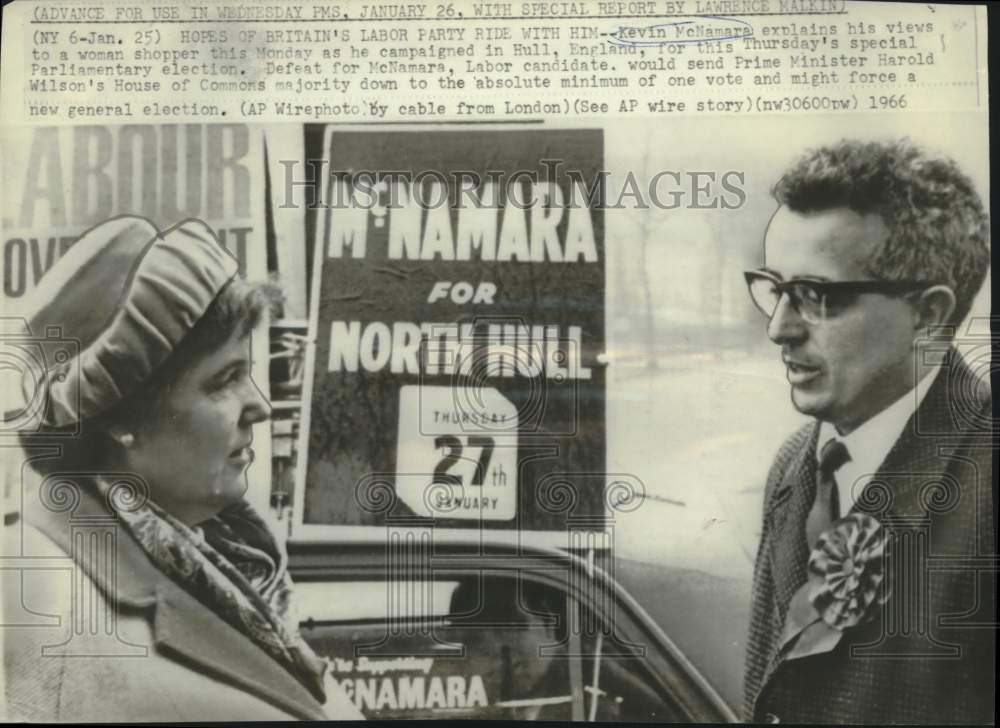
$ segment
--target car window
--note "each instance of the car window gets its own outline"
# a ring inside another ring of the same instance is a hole
[[[644,663],[583,605],[552,584],[486,573],[442,582],[382,582],[300,583],[303,636],[329,664],[331,676],[366,717],[384,719],[415,718],[487,718],[555,720],[684,720],[686,716],[673,703]]]
[[[452,595],[460,583],[456,581],[437,581],[422,583],[407,581],[393,582],[391,588],[385,581],[345,581],[332,585],[326,582],[302,582],[296,584],[295,598],[296,608],[302,621],[325,622],[387,620],[392,612],[399,616],[399,609],[393,609],[394,604],[407,608],[413,618],[445,617],[449,614]]]

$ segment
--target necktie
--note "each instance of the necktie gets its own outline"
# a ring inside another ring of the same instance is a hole
[[[840,517],[839,508],[839,495],[834,473],[851,458],[846,447],[840,440],[830,439],[821,450],[817,472],[815,500],[806,520],[806,536],[808,548],[813,548],[820,534]]]

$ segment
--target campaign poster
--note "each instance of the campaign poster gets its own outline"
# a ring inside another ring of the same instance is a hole
[[[299,471],[292,538],[315,539],[345,534],[344,527],[383,528],[395,518],[431,518],[436,529],[485,529],[565,535],[571,519],[602,516],[605,505],[605,305],[603,136],[600,130],[345,131],[331,127],[326,130],[317,204],[310,302],[310,351],[306,363],[303,421],[299,451],[307,456]]]
[[[583,677],[572,673],[567,642],[557,640],[552,629],[539,625],[498,626],[487,630],[438,625],[434,632],[435,642],[419,631],[399,644],[399,654],[379,655],[357,654],[356,646],[376,642],[385,635],[382,627],[317,624],[304,627],[304,636],[329,665],[329,677],[367,719],[424,719],[445,718],[569,720],[574,714],[574,702],[581,703],[582,687],[573,683]]]
[[[4,178],[2,274],[3,296],[9,306],[35,287],[51,266],[74,244],[81,234],[104,220],[124,214],[145,216],[162,230],[191,217],[207,222],[240,263],[241,272],[255,279],[267,276],[263,153],[260,130],[241,124],[184,124],[156,125],[134,124],[115,126],[16,127],[6,131],[0,142]]]

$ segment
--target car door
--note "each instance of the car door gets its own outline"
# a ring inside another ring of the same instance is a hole
[[[733,713],[634,600],[593,563],[558,550],[512,548],[479,542],[438,545],[432,551],[417,549],[402,558],[397,547],[358,543],[288,545],[304,639],[329,663],[331,677],[368,719],[441,718],[711,722],[735,720]]]

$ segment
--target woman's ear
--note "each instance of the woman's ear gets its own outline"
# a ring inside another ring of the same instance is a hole
[[[112,439],[116,441],[123,448],[127,449],[133,446],[135,442],[135,435],[124,427],[118,426],[113,426],[108,431]]]

